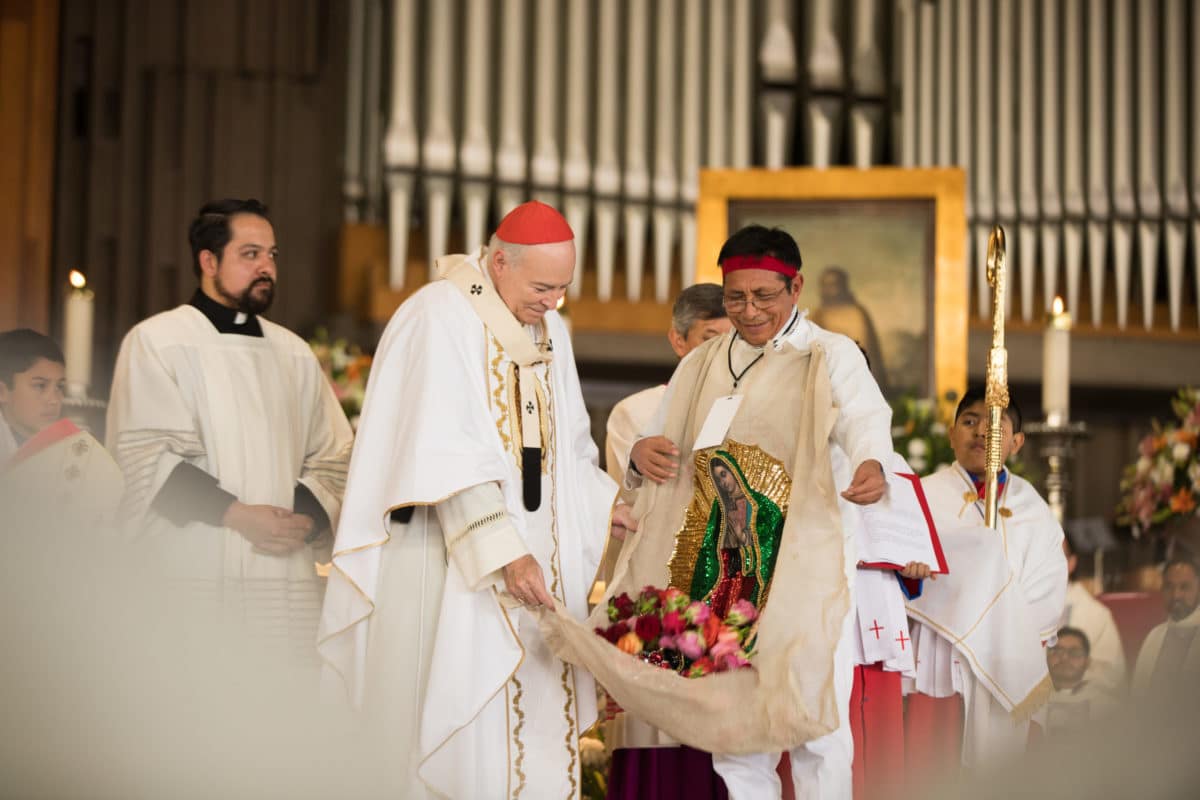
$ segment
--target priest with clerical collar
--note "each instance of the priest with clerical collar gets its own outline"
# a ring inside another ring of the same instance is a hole
[[[320,584],[314,568],[314,548],[336,523],[352,440],[350,427],[310,347],[294,333],[261,317],[273,301],[278,273],[276,240],[266,207],[256,200],[229,199],[204,205],[188,230],[198,287],[190,302],[142,321],[126,335],[118,355],[108,413],[107,442],[127,478],[122,510],[128,524],[172,575],[203,589],[252,625],[259,641],[290,644],[298,652],[310,652],[320,600]]]
[[[1200,569],[1192,558],[1186,555],[1177,555],[1164,565],[1162,593],[1168,619],[1149,632],[1140,649],[1133,674],[1132,691],[1135,697],[1144,698],[1150,696],[1167,699],[1177,695],[1181,687],[1194,683],[1200,672]]]
[[[582,618],[605,540],[633,523],[625,506],[616,504],[617,486],[599,467],[566,326],[554,309],[571,282],[577,262],[573,232],[557,210],[535,201],[519,205],[502,220],[486,249],[437,259],[438,278],[405,301],[392,317],[379,344],[363,408],[318,642],[330,679],[372,723],[380,751],[396,754],[387,779],[392,796],[410,798],[578,797],[581,782],[579,736],[596,718],[596,696],[590,676],[553,656],[538,630],[535,613],[549,607]]]

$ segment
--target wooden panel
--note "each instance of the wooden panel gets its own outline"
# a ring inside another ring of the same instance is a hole
[[[53,204],[52,200],[58,54],[58,1],[0,0],[0,153],[5,154],[0,160],[0,328],[25,326],[49,332],[50,278]]]

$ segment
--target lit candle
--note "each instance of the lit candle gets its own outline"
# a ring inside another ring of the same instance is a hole
[[[1065,311],[1061,297],[1056,297],[1053,302],[1050,318],[1044,338],[1043,354],[1042,405],[1048,424],[1061,425],[1067,423],[1069,416],[1070,355],[1070,331],[1072,323],[1070,314]]]
[[[73,397],[86,397],[90,380],[93,328],[94,292],[88,288],[85,276],[77,270],[72,270],[69,275],[70,287],[67,292],[65,303],[64,344],[65,369],[68,394]]]

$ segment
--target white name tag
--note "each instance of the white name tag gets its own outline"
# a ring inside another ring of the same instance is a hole
[[[731,395],[719,398],[715,400],[705,421],[694,443],[693,450],[695,451],[718,446],[723,443],[730,426],[743,399],[743,395]]]

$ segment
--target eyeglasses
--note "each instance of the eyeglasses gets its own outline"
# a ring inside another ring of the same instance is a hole
[[[1062,657],[1074,659],[1079,659],[1087,657],[1087,653],[1081,648],[1071,648],[1053,647],[1048,649],[1048,654],[1058,657]]]
[[[759,309],[767,309],[785,293],[788,287],[786,286],[774,292],[752,292],[748,297],[744,295],[724,295],[722,302],[726,311],[736,313],[745,309],[748,303]]]

